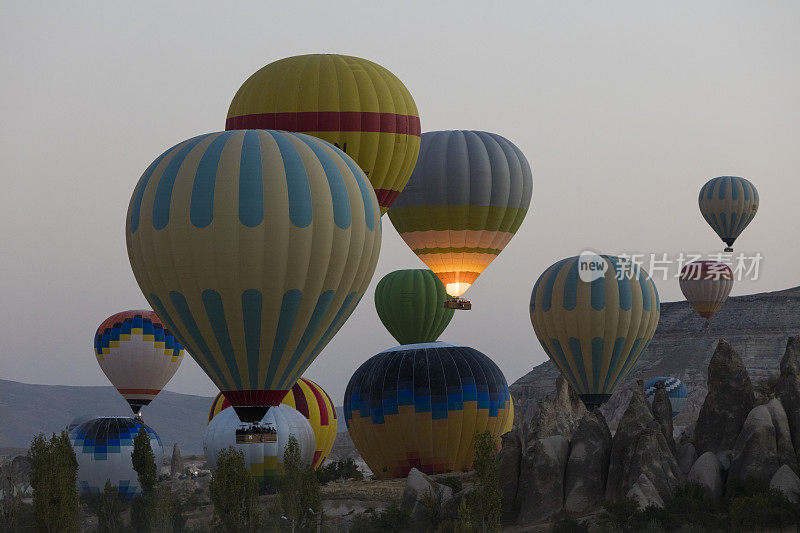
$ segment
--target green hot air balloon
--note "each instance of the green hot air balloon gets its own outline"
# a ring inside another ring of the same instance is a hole
[[[136,186],[129,206],[126,232],[129,257],[135,277],[148,302],[233,406],[242,421],[260,421],[270,406],[276,406],[351,314],[371,281],[379,254],[381,239],[380,212],[374,191],[363,172],[349,156],[325,141],[304,134],[267,130],[239,130],[201,135],[170,148],[150,165]]]
[[[444,286],[437,276],[429,269],[407,269],[392,272],[383,277],[378,284],[375,291],[375,303],[378,314],[385,327],[400,344],[427,343],[436,341],[452,319],[455,310],[443,308],[442,302],[447,298]]]
[[[549,357],[590,409],[605,403],[623,379],[627,376],[653,336],[660,317],[660,304],[657,290],[650,276],[644,269],[613,256],[586,253],[579,256],[564,259],[552,265],[540,276],[533,289],[530,304],[530,314],[533,327],[542,346]]]

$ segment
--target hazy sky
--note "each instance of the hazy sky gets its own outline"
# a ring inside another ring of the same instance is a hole
[[[800,106],[800,1],[667,2],[629,1],[466,2],[133,2],[3,2],[0,8],[0,180],[0,378],[45,384],[107,384],[91,350],[95,328],[104,318],[120,310],[147,307],[129,267],[124,237],[125,215],[132,189],[148,164],[164,150],[193,135],[224,129],[227,107],[240,84],[257,69],[276,59],[301,53],[332,52],[367,57],[394,72],[414,94],[424,129],[481,129],[501,134],[520,146],[533,167],[534,189],[531,210],[515,238],[466,295],[475,304],[471,312],[458,312],[441,340],[473,346],[496,360],[510,383],[546,358],[534,335],[528,315],[529,292],[540,273],[554,261],[589,248],[606,253],[717,252],[723,245],[698,214],[697,191],[708,178],[729,174],[748,177],[760,191],[760,211],[737,243],[737,250],[763,254],[760,280],[737,283],[734,295],[799,286]],[[319,382],[340,405],[349,376],[362,361],[395,343],[377,318],[371,296],[378,279],[394,269],[423,267],[385,219],[382,255],[367,297],[305,375]],[[217,390],[188,356],[167,389],[210,396]],[[681,299],[677,280],[656,281],[663,301]]]

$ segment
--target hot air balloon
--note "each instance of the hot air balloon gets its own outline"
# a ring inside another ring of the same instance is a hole
[[[375,304],[377,312],[383,324],[396,340],[401,344],[423,343],[436,341],[452,319],[454,311],[443,307],[446,293],[443,285],[433,272],[427,269],[408,269],[391,272],[380,280],[375,290]]]
[[[510,406],[510,397],[506,380],[497,365],[481,352],[469,347],[437,342],[398,346],[375,355],[359,367],[351,378],[346,389],[344,402],[345,420],[355,446],[374,474],[380,478],[405,477],[412,467],[429,474],[471,469],[475,434],[488,430],[498,438],[506,427]]]
[[[515,414],[513,398],[509,396],[509,413],[506,419],[506,424],[501,431],[501,435],[512,431],[514,422],[514,416]]]
[[[530,304],[530,315],[534,330],[544,350],[589,409],[602,405],[631,370],[653,336],[660,316],[660,304],[657,289],[645,269],[614,256],[587,254],[560,260],[549,267],[538,279],[533,289]]]
[[[110,381],[129,404],[134,414],[139,413],[142,407],[149,404],[173,376],[182,362],[184,351],[182,345],[151,310],[133,310],[120,312],[109,317],[97,328],[94,341],[94,349],[98,364]]]
[[[235,408],[243,421],[260,421],[269,406],[276,406],[351,314],[369,284],[377,262],[381,239],[380,215],[375,195],[366,177],[351,158],[327,142],[304,134],[262,130],[240,130],[199,135],[166,151],[148,167],[135,189],[128,210],[126,237],[130,261],[141,290],[161,318]]]
[[[309,54],[281,59],[262,68],[244,82],[231,102],[226,121],[226,130],[250,128],[282,130],[307,133],[332,143],[352,157],[367,175],[374,188],[382,214],[391,205],[410,177],[419,152],[421,130],[418,112],[411,94],[399,79],[382,66],[362,58],[333,54]]]
[[[679,280],[681,291],[698,314],[709,321],[712,317],[723,305],[731,291],[733,284],[733,273],[727,264],[719,262],[706,260],[704,261],[696,261],[686,264],[681,270]]]
[[[74,427],[69,434],[78,464],[78,489],[83,494],[98,494],[103,492],[106,480],[110,480],[111,484],[117,488],[120,495],[129,501],[142,491],[132,464],[133,441],[143,427],[150,437],[150,444],[155,457],[156,466],[162,464],[164,455],[161,441],[154,430],[136,418],[114,417],[98,417],[84,422]]]
[[[437,131],[423,133],[419,159],[407,186],[389,211],[390,220],[408,246],[442,280],[448,295],[456,298],[462,295],[511,240],[525,217],[532,195],[532,174],[526,158],[516,146],[500,135],[478,131]]]
[[[701,188],[699,196],[699,205],[701,213],[707,222],[727,245],[726,252],[733,252],[732,246],[735,240],[753,219],[758,209],[759,203],[758,192],[751,182],[744,178],[731,176],[722,176],[711,179]]]
[[[314,435],[316,444],[313,459],[311,463],[312,468],[316,469],[322,464],[329,454],[333,446],[338,429],[336,409],[327,393],[315,382],[301,377],[284,398],[282,403],[299,411],[310,422]],[[219,413],[231,405],[220,392],[212,403],[208,417],[208,423]]]
[[[215,416],[208,425],[205,431],[203,444],[206,461],[211,470],[215,470],[219,452],[230,447],[242,452],[248,471],[258,484],[276,481],[281,474],[284,451],[290,436],[294,436],[299,445],[301,460],[307,464],[311,464],[314,454],[314,434],[308,420],[295,409],[283,404],[270,409],[258,425],[262,431],[257,433],[241,423],[233,409],[225,409]]]
[[[656,390],[656,383],[663,382],[669,398],[672,408],[672,416],[675,417],[683,410],[687,400],[687,390],[686,385],[677,378],[671,377],[657,377],[647,381],[644,385],[647,400],[652,406]]]

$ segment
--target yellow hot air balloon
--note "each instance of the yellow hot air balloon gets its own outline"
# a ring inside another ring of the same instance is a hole
[[[508,244],[525,218],[531,199],[533,185],[531,170],[526,158],[515,145],[500,135],[479,131],[436,131],[423,134],[419,159],[408,184],[388,213],[392,224],[409,247],[442,281],[449,296],[460,297]]]
[[[377,262],[381,239],[380,214],[375,195],[361,169],[345,154],[325,141],[303,134],[263,130],[242,130],[201,135],[176,145],[157,158],[145,172],[134,191],[128,211],[126,236],[130,261],[141,290],[160,317],[236,409],[242,421],[261,421],[268,407],[277,405],[351,314],[369,284]]]
[[[660,305],[658,293],[652,280],[644,269],[613,256],[586,253],[579,256],[564,259],[552,265],[540,276],[533,289],[530,304],[530,317],[537,337],[548,356],[590,409],[602,405],[631,370],[653,336],[660,317]]]
[[[312,381],[301,377],[284,398],[282,403],[299,411],[310,422],[314,435],[316,444],[313,459],[311,465],[314,469],[318,468],[328,456],[333,446],[338,428],[336,409],[327,393],[319,385]],[[208,423],[219,413],[231,405],[220,392],[212,402],[208,417]]]
[[[707,222],[727,245],[726,252],[732,252],[733,243],[755,216],[759,205],[759,195],[753,184],[745,178],[730,176],[721,176],[710,180],[702,187],[699,196],[699,207],[702,215]]]
[[[244,82],[231,102],[226,121],[226,130],[249,128],[272,129],[307,133],[332,143],[350,155],[365,172],[374,188],[382,213],[391,205],[410,177],[419,152],[421,130],[418,111],[410,92],[396,76],[382,66],[363,58],[334,54],[310,54],[285,58],[271,63],[259,70]]]

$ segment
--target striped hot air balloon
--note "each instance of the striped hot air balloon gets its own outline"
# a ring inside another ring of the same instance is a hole
[[[114,314],[105,320],[97,329],[94,340],[94,350],[96,358],[101,369],[131,407],[134,414],[139,413],[142,407],[149,404],[173,376],[182,362],[184,351],[181,344],[170,330],[166,328],[153,311],[147,310],[131,310]]]
[[[398,346],[375,355],[358,368],[348,383],[344,401],[345,420],[352,439],[362,457],[376,476],[382,478],[404,477],[412,467],[431,474],[471,469],[475,434],[488,430],[497,438],[505,431],[510,411],[510,397],[506,380],[497,365],[481,352],[469,347],[436,342]]]
[[[675,417],[683,410],[687,400],[687,387],[680,379],[672,377],[657,377],[647,381],[644,385],[646,397],[650,405],[653,402],[656,390],[656,383],[663,382],[672,407],[672,416]]]
[[[363,173],[351,158],[325,141],[303,134],[264,130],[239,130],[201,135],[181,143],[163,153],[147,169],[135,189],[128,210],[126,238],[130,261],[140,288],[157,313],[245,421],[260,421],[269,406],[276,406],[348,318],[366,290],[377,263],[381,239],[380,214],[374,192]]]
[[[515,145],[500,135],[478,131],[434,131],[423,134],[419,159],[407,186],[389,211],[390,220],[407,245],[442,281],[448,294],[454,297],[462,295],[511,240],[527,214],[533,187],[531,169],[524,155]]]
[[[699,315],[709,321],[712,317],[722,306],[730,294],[733,284],[733,272],[727,264],[715,261],[705,260],[692,262],[685,265],[680,272],[679,281],[681,290],[689,302]]]
[[[333,54],[310,54],[285,58],[269,64],[255,73],[243,83],[231,102],[226,121],[226,130],[249,128],[272,129],[306,133],[333,143],[352,157],[367,175],[374,188],[382,214],[391,205],[410,177],[419,152],[421,130],[418,111],[410,92],[396,76],[382,66],[362,58]]]
[[[407,269],[392,272],[383,277],[378,283],[374,295],[376,310],[384,326],[400,344],[434,342],[449,324],[455,311],[442,305],[446,297],[444,286],[434,273],[427,269]]]
[[[530,316],[537,337],[548,356],[590,409],[607,401],[618,385],[629,373],[653,336],[660,317],[660,304],[657,290],[647,272],[614,256],[584,254],[559,261],[544,271],[533,288],[530,304]]]
[[[318,468],[328,456],[333,446],[338,429],[337,414],[335,407],[329,396],[319,385],[312,381],[301,377],[284,398],[281,403],[299,411],[310,422],[314,435],[316,444],[313,459],[311,465],[314,469]],[[209,411],[208,423],[219,413],[231,405],[220,392],[215,398]]]
[[[699,196],[699,207],[702,215],[707,222],[727,245],[726,251],[733,251],[732,247],[734,242],[755,216],[759,205],[759,195],[753,184],[745,178],[730,176],[722,176],[711,179],[701,188]]]

